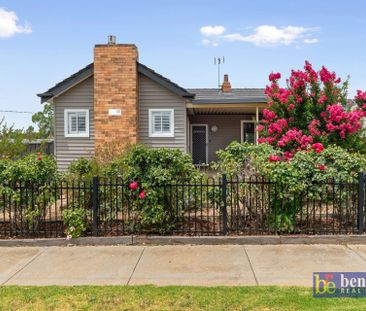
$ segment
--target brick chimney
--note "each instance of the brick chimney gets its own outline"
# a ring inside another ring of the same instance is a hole
[[[231,83],[230,85],[228,74],[225,74],[224,76],[224,80],[221,87],[222,92],[231,92]]]
[[[95,136],[95,148],[97,153],[105,145],[109,143],[116,143],[121,144],[128,143],[135,144],[138,140],[138,77],[137,68],[138,54],[137,47],[133,44],[116,44],[116,40],[114,36],[108,36],[108,44],[95,45],[94,52],[94,114]]]

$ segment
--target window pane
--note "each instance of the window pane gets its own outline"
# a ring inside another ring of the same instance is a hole
[[[170,113],[164,113],[162,116],[162,132],[165,133],[170,133]]]
[[[87,117],[88,113],[85,111],[80,111],[74,110],[76,111],[68,111],[67,114],[66,118],[67,122],[66,129],[67,134],[77,135],[80,134],[85,134],[89,131],[87,127],[88,123]]]
[[[243,123],[243,142],[255,143],[255,127],[254,123]]]
[[[78,116],[78,133],[85,133],[86,131],[86,114],[84,113],[79,113]]]
[[[161,114],[160,112],[154,112],[152,116],[153,122],[153,133],[161,133],[162,129],[162,125]]]
[[[77,129],[77,121],[76,114],[72,113],[70,113],[69,116],[69,133],[75,133]]]
[[[171,111],[152,111],[151,114],[151,122],[152,124],[150,125],[152,134],[163,135],[168,135],[172,133],[172,124],[173,112]]]

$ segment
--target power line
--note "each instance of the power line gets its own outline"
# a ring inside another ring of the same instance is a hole
[[[0,110],[0,112],[11,113],[19,113],[30,114],[34,114],[34,112],[28,111],[24,111],[8,110]]]

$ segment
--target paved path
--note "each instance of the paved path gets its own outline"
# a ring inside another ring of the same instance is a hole
[[[297,285],[312,286],[312,273],[318,271],[359,271],[366,272],[366,245],[250,245],[246,246],[238,245],[194,246],[176,245],[174,246],[86,246],[64,247],[0,247],[0,281],[2,285],[130,285],[145,284],[168,285],[202,285],[206,286],[225,285]]]

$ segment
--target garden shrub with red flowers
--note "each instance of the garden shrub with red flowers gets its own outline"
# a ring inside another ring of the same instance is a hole
[[[305,150],[315,143],[320,144],[325,147],[334,144],[345,148],[351,151],[360,151],[366,154],[363,124],[363,119],[366,115],[366,92],[358,91],[353,101],[347,101],[348,80],[342,83],[340,78],[323,66],[317,73],[310,63],[306,61],[303,70],[292,71],[286,87],[281,87],[279,84],[281,73],[273,73],[268,76],[271,84],[266,87],[265,92],[268,97],[268,109],[264,109],[262,122],[257,128],[260,136],[258,143],[267,143],[284,151],[285,160],[292,158],[297,151]]]
[[[186,200],[183,196],[175,198],[168,198],[164,192],[164,186],[173,184],[178,180],[188,180],[193,181],[200,176],[199,172],[195,169],[190,156],[176,149],[158,148],[149,148],[142,145],[135,145],[128,148],[113,160],[103,163],[98,162],[98,159],[80,159],[72,163],[69,172],[69,178],[74,179],[74,178],[88,180],[94,175],[104,177],[113,181],[117,177],[122,179],[128,186],[129,191],[124,191],[126,202],[130,202],[135,215],[134,223],[131,223],[131,230],[136,232],[148,228],[150,232],[166,232],[173,228],[175,221],[168,203],[177,200]],[[101,203],[100,208],[115,209],[114,201],[107,189],[103,189],[100,194]],[[101,211],[108,215],[114,214],[107,211]],[[182,213],[185,211],[176,211]],[[116,194],[112,193],[112,197]]]
[[[302,209],[302,202],[297,199],[304,193],[316,199],[321,196],[325,182],[330,180],[345,181],[356,178],[359,172],[366,170],[366,140],[363,122],[366,115],[366,92],[358,91],[353,101],[347,100],[348,80],[342,83],[340,78],[323,66],[317,73],[309,62],[305,62],[304,70],[292,70],[290,78],[286,80],[286,87],[281,87],[279,83],[281,77],[281,73],[273,73],[269,75],[270,84],[266,87],[265,92],[268,97],[268,108],[263,110],[263,118],[257,128],[259,134],[258,145],[233,142],[224,150],[218,152],[218,159],[216,166],[221,172],[225,172],[230,175],[253,176],[269,179],[282,187],[276,199],[273,195],[270,199],[271,214],[267,217],[279,231],[292,231],[294,227],[294,215]],[[282,199],[286,199],[287,205],[283,206]]]

